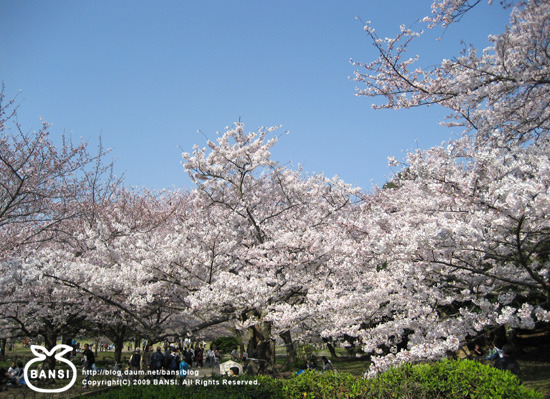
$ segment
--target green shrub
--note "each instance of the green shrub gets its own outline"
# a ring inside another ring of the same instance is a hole
[[[361,379],[353,376],[347,373],[336,373],[332,372],[324,373],[307,371],[284,382],[283,389],[283,397],[288,398],[300,398],[304,399],[309,398],[361,398],[362,393],[366,392],[368,385],[368,380]]]
[[[217,349],[221,351],[226,353],[230,352],[234,349],[238,348],[239,344],[239,343],[236,337],[232,336],[228,336],[224,337],[219,337],[215,339],[212,341],[212,345],[215,345]]]
[[[302,363],[305,361],[309,361],[317,352],[317,348],[314,346],[310,344],[302,344],[304,345],[299,345],[297,349],[297,354],[298,360]]]
[[[372,385],[371,389],[377,390],[386,397],[390,397],[388,393],[401,397],[430,398],[489,398],[493,399],[500,398],[542,398],[542,395],[529,390],[522,386],[520,380],[509,372],[502,371],[475,361],[467,360],[457,360],[453,361],[446,360],[432,364],[404,365],[400,367],[379,375],[376,379],[370,380]]]
[[[129,387],[114,390],[98,398],[105,399],[154,398],[170,399],[181,398],[242,399],[246,398],[265,399],[284,399],[288,398],[305,399],[337,399],[341,398],[380,399],[500,399],[543,399],[542,395],[524,387],[519,380],[511,374],[477,362],[465,360],[450,361],[446,360],[432,364],[405,365],[388,371],[372,379],[361,379],[346,373],[336,373],[306,372],[298,376],[285,380],[262,376],[254,377],[243,377],[244,380],[253,381],[257,380],[257,384],[249,385],[226,385],[223,378],[201,380],[208,385]]]

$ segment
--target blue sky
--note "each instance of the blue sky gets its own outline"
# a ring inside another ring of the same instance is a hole
[[[337,176],[368,191],[373,184],[383,185],[393,171],[387,167],[387,156],[403,157],[403,151],[413,148],[428,148],[447,139],[452,132],[438,124],[446,112],[436,107],[415,110],[373,111],[370,98],[355,96],[356,83],[350,80],[354,70],[349,60],[368,61],[377,57],[357,17],[371,21],[381,37],[394,35],[402,23],[409,25],[429,12],[430,2],[426,0],[268,1],[217,1],[25,0],[0,0],[0,78],[4,83],[6,97],[18,96],[20,122],[26,131],[40,128],[40,117],[53,124],[51,134],[57,136],[64,132],[94,144],[100,134],[105,147],[111,148],[117,172],[125,174],[127,185],[155,188],[192,187],[181,165],[181,151],[192,151],[193,144],[205,145],[204,135],[215,140],[216,133],[240,118],[248,131],[263,126],[282,125],[282,130],[291,132],[281,137],[273,153],[274,158],[284,164],[302,165],[306,172]],[[431,65],[458,53],[460,38],[486,48],[488,33],[501,33],[508,19],[506,10],[484,4],[465,16],[461,23],[446,30],[441,41],[435,41],[433,34],[414,47],[421,56],[421,66]]]

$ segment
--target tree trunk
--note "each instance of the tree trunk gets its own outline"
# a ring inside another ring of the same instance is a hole
[[[271,339],[270,337],[269,342],[270,346],[269,351],[270,349],[269,357],[270,355],[270,362],[273,368],[275,366],[276,360],[276,344],[275,339]]]
[[[62,338],[61,343],[72,347],[72,341],[74,337],[65,335]],[[73,353],[69,352],[64,357],[69,360],[71,359],[72,354]]]
[[[144,344],[142,348],[142,353],[140,361],[140,366],[141,370],[147,370],[152,352],[150,352],[150,347],[152,346],[151,341],[150,339],[145,339],[143,342]]]
[[[4,359],[6,352],[7,339],[1,339],[0,342],[0,354],[2,358],[3,359]]]
[[[117,364],[121,365],[122,351],[123,350],[125,334],[119,334],[114,341],[115,350],[114,355],[114,359]]]
[[[273,365],[275,355],[272,349],[271,334],[272,322],[260,321],[259,323],[254,325],[249,328],[250,333],[250,337],[247,350],[249,358],[262,359]]]
[[[326,338],[323,338],[323,340],[327,346],[328,349],[330,353],[332,358],[337,358],[338,356],[335,351],[335,349],[330,340]]]
[[[115,362],[120,365],[122,357],[122,353],[124,344],[124,340],[125,340],[127,336],[126,331],[127,333],[127,327],[122,324],[117,324],[119,325],[110,326],[103,330],[103,334],[109,339],[113,342],[115,348],[114,357]]]
[[[51,333],[44,334],[45,346],[48,351],[49,351],[56,346],[57,342],[57,334],[53,332],[49,332]],[[45,367],[50,370],[54,370],[55,368],[56,361],[54,356],[51,356],[47,358],[45,363]]]
[[[297,353],[294,345],[292,339],[291,335],[290,330],[285,331],[279,334],[279,335],[285,344],[288,360],[291,364],[292,363],[296,362],[297,358]]]
[[[238,344],[239,348],[240,357],[242,360],[242,356],[245,350],[245,347],[242,334],[241,331],[235,328],[234,327],[233,331],[237,339]]]

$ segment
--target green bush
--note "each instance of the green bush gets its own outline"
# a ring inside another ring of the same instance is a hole
[[[309,344],[302,344],[304,345],[299,345],[297,349],[297,356],[299,361],[303,363],[305,361],[309,361],[317,352],[317,350],[313,345]]]
[[[226,353],[230,352],[234,349],[238,348],[239,344],[239,343],[236,337],[232,336],[228,336],[224,337],[219,337],[215,339],[212,341],[212,345],[215,345],[217,349],[221,351]]]
[[[518,378],[511,374],[477,362],[468,360],[461,360],[451,361],[446,360],[432,364],[404,365],[380,375],[375,379],[369,380],[371,392],[378,392],[374,397],[387,398],[391,397],[406,398],[410,397],[419,398],[489,398],[493,399],[500,398],[542,398],[542,395],[529,390],[522,386]]]
[[[296,398],[303,399],[336,399],[340,398],[381,399],[392,398],[413,399],[543,399],[542,395],[524,387],[514,375],[474,361],[464,360],[450,361],[446,360],[432,364],[405,365],[388,371],[373,379],[361,379],[346,373],[333,373],[307,372],[286,380],[260,376],[256,377],[243,377],[245,381],[257,381],[257,385],[227,385],[222,378],[202,381],[209,385],[132,387],[113,390],[99,398],[106,399],[149,398],[208,398],[239,399],[243,398],[270,399]]]
[[[303,399],[308,398],[361,398],[363,393],[367,392],[368,380],[355,377],[347,373],[337,373],[331,372],[327,373],[313,372],[307,371],[286,381],[285,381],[282,389],[284,398],[299,398]]]

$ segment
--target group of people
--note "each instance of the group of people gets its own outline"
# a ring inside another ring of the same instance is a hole
[[[11,366],[8,369],[2,368],[0,372],[0,386],[6,385],[16,386],[21,383],[23,378],[24,366],[20,360],[19,362],[12,362]]]
[[[193,366],[200,367],[204,367],[204,362],[208,366],[212,367],[218,364],[221,356],[219,350],[213,349],[205,350],[202,344],[195,348],[191,347],[176,347],[168,344],[163,351],[160,346],[155,349],[151,346],[142,356],[140,349],[136,348],[129,361],[130,370],[173,371],[181,370],[184,375],[183,370],[187,370]]]
[[[147,367],[150,371],[157,372],[156,376],[158,377],[162,371],[179,372],[180,376],[185,378],[187,375],[187,371],[191,368],[192,360],[191,354],[188,350],[179,351],[170,346],[163,355],[161,348],[157,347],[156,351],[151,355],[147,362]],[[135,353],[131,359],[130,362],[131,367],[136,367],[138,363],[134,356],[139,355],[139,349],[136,349],[137,354]],[[132,360],[134,360],[134,365],[132,365]]]
[[[498,369],[504,370],[508,370],[519,378],[521,375],[521,369],[519,364],[513,356],[513,347],[507,344],[502,346],[502,349],[494,342],[493,347],[488,355],[484,356],[484,355],[479,345],[476,345],[473,352],[476,358],[481,360],[482,359],[492,361],[494,361],[493,366]]]
[[[319,365],[316,358],[312,356],[309,361],[304,362],[296,374],[296,375],[300,375],[306,371],[335,371],[334,367],[331,361],[325,356],[321,356],[322,365]]]

